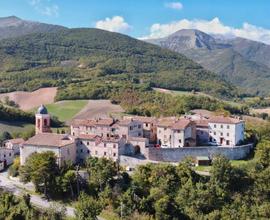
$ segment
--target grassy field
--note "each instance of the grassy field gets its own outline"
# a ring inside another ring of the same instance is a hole
[[[163,93],[170,94],[174,96],[180,95],[184,95],[188,96],[186,95],[201,96],[205,96],[211,98],[216,99],[216,98],[212,96],[205,93],[199,92],[182,91],[172,90],[157,88],[153,88],[155,91]],[[241,107],[241,103],[238,103],[233,101],[221,100],[231,105],[239,107],[240,105]]]
[[[30,130],[35,127],[34,126],[33,124],[22,123],[16,122],[17,123],[13,122],[14,123],[0,121],[0,133],[4,132],[5,131],[6,131],[10,133],[19,132],[23,132],[29,130]]]
[[[87,100],[72,100],[70,101],[62,101],[51,104],[46,105],[47,108],[50,114],[54,116],[58,117],[59,120],[63,121],[67,121],[71,119],[85,107],[88,102]]]

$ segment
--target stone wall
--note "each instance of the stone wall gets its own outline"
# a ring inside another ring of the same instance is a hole
[[[247,144],[249,145],[245,145],[232,147],[206,146],[208,147],[195,147],[173,148],[156,148],[152,147],[147,149],[145,156],[148,160],[158,161],[171,162],[178,162],[189,156],[193,157],[200,156],[208,156],[212,158],[216,155],[220,154],[225,156],[229,159],[233,160],[242,159],[246,157],[250,152],[253,147],[253,144]]]

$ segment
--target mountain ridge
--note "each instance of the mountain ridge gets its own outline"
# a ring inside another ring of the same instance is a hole
[[[266,58],[270,57],[270,46],[257,42],[241,38],[225,38],[223,39],[219,36],[212,36],[200,31],[192,29],[188,30],[184,29],[166,37],[160,39],[148,40],[146,41],[185,55],[196,62],[197,62],[207,69],[216,73],[225,79],[237,86],[240,86],[250,92],[255,94],[270,95],[270,89],[267,85],[270,81],[270,67],[269,69],[270,61]],[[199,45],[194,43],[199,41]]]

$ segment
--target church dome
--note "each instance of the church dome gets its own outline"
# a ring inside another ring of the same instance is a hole
[[[42,105],[38,108],[37,113],[38,114],[48,114],[47,108],[43,105]]]

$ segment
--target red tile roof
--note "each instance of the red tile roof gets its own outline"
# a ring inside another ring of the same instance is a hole
[[[15,138],[17,139],[12,139],[5,141],[8,142],[9,142],[13,144],[22,144],[26,141],[22,138]]]
[[[218,116],[214,116],[209,119],[209,123],[215,123],[230,124],[237,124],[245,121],[239,119],[230,117]]]
[[[26,141],[23,145],[25,146],[30,145],[39,146],[58,147],[63,147],[70,144],[74,143],[74,139],[72,137],[65,134],[44,133],[39,133],[41,134],[37,134]]]

